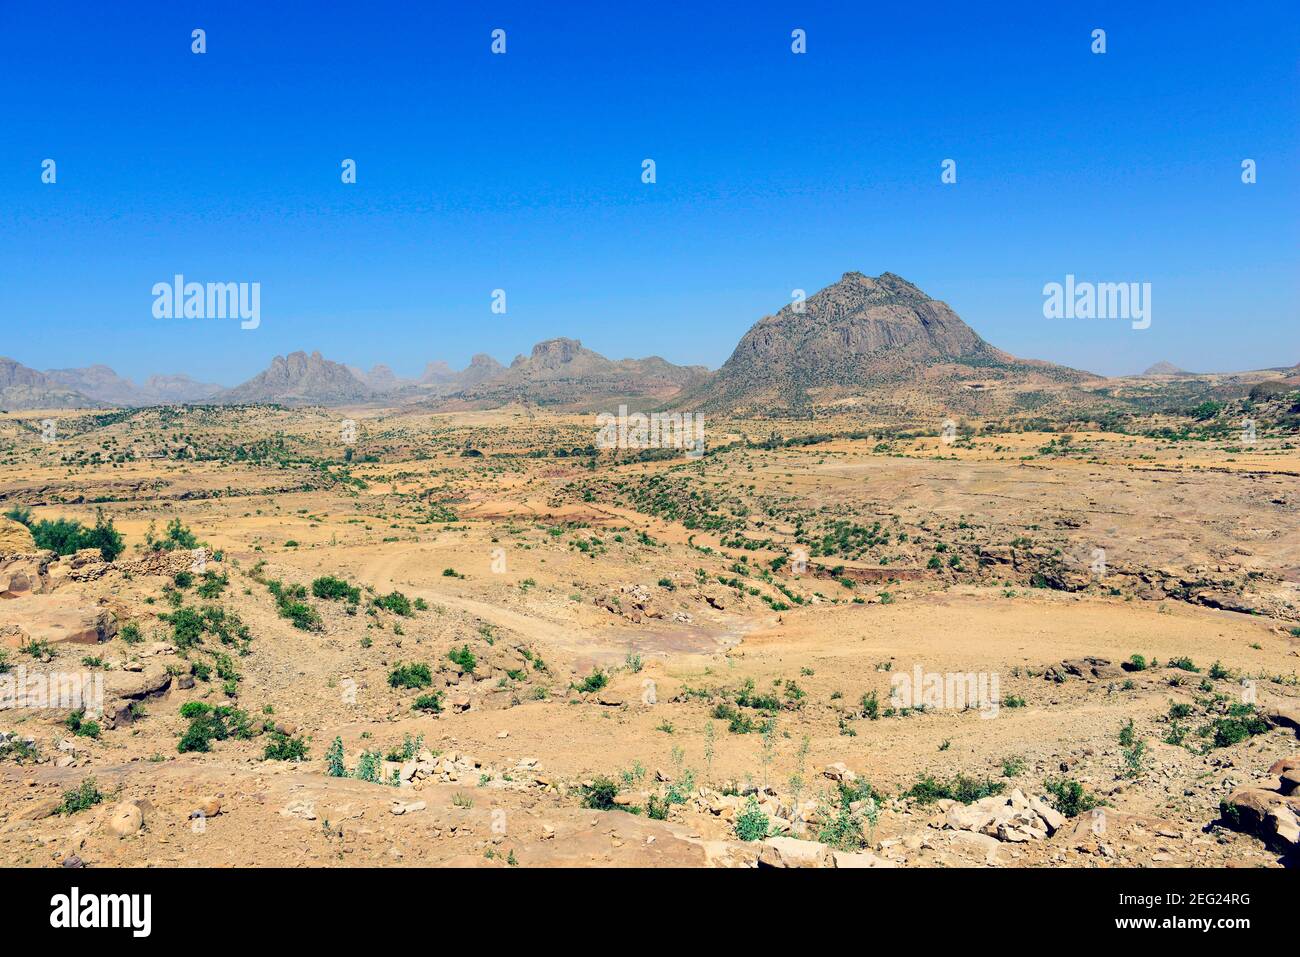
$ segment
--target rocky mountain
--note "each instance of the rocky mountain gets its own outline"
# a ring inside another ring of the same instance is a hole
[[[141,392],[149,401],[142,404],[194,403],[206,401],[221,392],[224,387],[218,384],[200,382],[184,374],[150,376],[141,387]]]
[[[213,400],[222,404],[253,403],[306,404],[327,404],[370,401],[376,394],[343,364],[324,359],[318,351],[310,354],[298,351],[285,356],[276,356],[267,369],[240,385],[219,393]]]
[[[463,387],[445,399],[445,406],[485,408],[517,401],[573,411],[605,410],[624,402],[642,409],[655,408],[708,377],[708,370],[700,366],[684,367],[674,365],[661,358],[611,360],[583,346],[578,339],[557,338],[537,343],[529,356],[517,356],[508,368],[489,375],[490,366],[483,362],[479,371],[485,376],[479,383]]]
[[[424,387],[431,387],[436,388],[455,381],[457,374],[445,361],[440,360],[427,363],[423,372],[417,381],[417,385]]]
[[[345,367],[369,390],[376,393],[386,393],[393,392],[412,384],[412,380],[404,379],[397,376],[390,367],[385,364],[376,364],[367,372],[358,367],[349,365]]]
[[[466,369],[454,371],[445,361],[429,362],[416,384],[419,388],[436,394],[447,394],[473,387],[502,373],[506,368],[489,355],[482,353],[474,355]]]
[[[10,358],[0,356],[0,408],[11,410],[67,408],[98,408],[101,403],[50,378],[47,374],[25,366]]]
[[[810,414],[814,409],[866,404],[878,409],[983,413],[1029,407],[1042,401],[1043,392],[1069,390],[1098,377],[1050,363],[1017,358],[987,343],[948,307],[897,275],[887,272],[875,278],[853,271],[799,304],[791,304],[754,324],[716,375],[683,393],[672,405],[704,411],[754,415]]]
[[[199,382],[186,375],[153,375],[141,386],[122,376],[106,365],[98,364],[83,368],[47,370],[44,374],[50,381],[109,405],[131,407],[175,403],[198,402],[208,399],[220,392],[223,386]]]
[[[1142,374],[1143,376],[1166,375],[1191,375],[1187,371],[1180,368],[1167,361],[1160,361],[1147,368]]]

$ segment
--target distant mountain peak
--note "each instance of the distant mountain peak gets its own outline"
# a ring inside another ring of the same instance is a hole
[[[1159,361],[1146,369],[1141,375],[1188,375],[1189,373],[1177,366],[1167,361]]]
[[[874,278],[856,270],[800,302],[792,302],[754,324],[716,375],[674,404],[705,410],[763,412],[813,407],[871,394],[891,402],[909,400],[937,408],[946,405],[960,411],[1005,385],[1038,378],[1060,382],[1084,381],[1091,376],[1048,363],[1021,360],[988,344],[947,306],[897,274],[885,272]],[[918,394],[903,396],[909,388]]]
[[[373,397],[373,391],[355,374],[342,364],[325,359],[319,351],[296,351],[284,356],[275,356],[266,370],[244,383],[218,395],[219,401],[226,403],[242,403],[325,404],[367,400]]]
[[[450,406],[488,407],[518,402],[576,410],[592,411],[623,401],[649,409],[680,393],[684,387],[696,384],[709,374],[701,367],[676,366],[658,357],[612,360],[583,346],[579,339],[557,337],[536,343],[528,355],[518,355],[508,368],[502,368],[487,356],[476,356],[470,366],[474,369],[482,358],[484,370],[491,372],[479,381],[446,398]]]

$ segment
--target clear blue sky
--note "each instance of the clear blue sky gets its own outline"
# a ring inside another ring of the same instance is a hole
[[[0,3],[0,351],[38,369],[104,362],[133,377],[176,370],[231,385],[261,370],[274,354],[307,348],[359,366],[384,361],[406,375],[439,358],[458,366],[479,350],[507,361],[540,339],[567,334],[612,357],[654,355],[717,367],[752,322],[782,306],[796,286],[815,291],[849,270],[897,272],[950,305],[992,343],[1015,353],[1117,374],[1166,358],[1190,369],[1239,369],[1300,362],[1298,149],[1300,8],[1296,3],[1003,3],[848,3],[608,4],[294,3],[290,2]],[[1091,280],[1153,283],[1153,326],[1141,332],[1124,323],[1044,320],[1041,286],[1069,274]],[[234,322],[154,320],[150,287],[179,271],[194,280],[261,282],[262,327],[242,332]],[[508,54],[490,54],[490,31],[507,29]],[[790,53],[790,30],[807,29],[808,54]],[[958,160],[958,184],[940,184],[942,159]],[[1258,161],[1258,184],[1240,183],[1241,159]],[[490,313],[490,292],[507,290],[508,315]],[[359,183],[342,185],[339,163],[356,159]],[[207,29],[208,53],[189,52],[194,27]],[[58,184],[40,183],[40,162],[57,160]],[[1090,53],[1090,31],[1106,29],[1108,53]],[[641,160],[656,159],[658,183],[641,184]]]

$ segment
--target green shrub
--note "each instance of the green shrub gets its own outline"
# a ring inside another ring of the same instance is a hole
[[[55,813],[70,815],[97,805],[103,801],[105,796],[98,790],[94,777],[88,777],[83,779],[78,788],[64,792],[62,803]]]
[[[1097,807],[1104,806],[1105,801],[1087,792],[1082,784],[1070,778],[1047,779],[1043,785],[1049,793],[1051,802],[1055,809],[1065,816],[1072,818]]]
[[[1269,723],[1250,705],[1239,704],[1231,707],[1228,716],[1214,719],[1201,733],[1211,737],[1211,746],[1215,748],[1227,747],[1269,730]]]
[[[667,820],[669,813],[669,802],[658,795],[650,794],[646,807],[647,817],[654,820]]]
[[[214,708],[195,702],[187,702],[181,710],[182,717],[188,717],[190,722],[177,747],[181,753],[211,751],[211,742],[234,737],[245,739],[253,737],[247,714],[239,709],[224,705]]]
[[[272,733],[271,740],[265,745],[264,760],[281,760],[302,761],[307,759],[308,750],[303,737],[291,737],[277,731]]]
[[[194,550],[199,547],[200,543],[194,534],[183,524],[179,518],[174,518],[168,523],[163,539],[156,539],[153,534],[152,526],[146,534],[146,545],[151,550],[157,551]]]
[[[212,571],[205,571],[195,593],[200,597],[209,600],[219,598],[228,584],[228,578],[224,573],[220,575]]]
[[[12,509],[9,515],[29,527],[38,549],[50,549],[62,556],[70,555],[83,548],[98,548],[104,561],[113,561],[124,549],[122,537],[102,511],[98,511],[95,526],[89,530],[73,519],[43,520],[32,524],[30,511],[18,512]]]
[[[380,607],[404,617],[411,617],[413,613],[411,603],[405,595],[398,591],[394,591],[387,595],[376,599],[375,604]]]
[[[418,696],[413,705],[413,710],[437,713],[442,711],[443,694],[441,690]]]
[[[332,777],[346,777],[346,768],[344,762],[344,751],[341,737],[336,736],[327,750],[325,758],[326,762],[326,775]]]
[[[295,627],[305,631],[316,631],[321,630],[322,624],[319,613],[305,603],[290,600],[278,604],[278,610],[279,614],[290,621]]]
[[[429,687],[432,683],[432,676],[427,664],[417,664],[403,665],[399,662],[390,673],[388,680],[391,687],[412,689]]]
[[[618,785],[611,779],[605,776],[599,776],[590,783],[581,785],[582,794],[581,801],[583,807],[598,810],[614,810],[620,807],[613,802],[618,793]]]
[[[195,701],[191,701],[182,704],[179,710],[180,716],[187,719],[210,713],[212,710],[211,706],[201,702]]]
[[[880,711],[877,693],[874,689],[863,695],[861,701],[863,713],[869,720],[878,720]]]
[[[738,840],[749,842],[765,839],[770,834],[770,823],[768,817],[762,810],[756,798],[751,794],[734,823],[734,833]]]
[[[354,778],[372,783],[381,783],[382,755],[377,751],[364,750],[359,758],[357,767],[353,775]]]
[[[465,643],[460,649],[453,648],[448,654],[448,658],[462,669],[465,673],[472,673],[476,665],[477,659]]]
[[[317,578],[312,582],[311,591],[314,597],[329,600],[344,600],[355,605],[360,599],[360,589],[351,585],[345,580],[332,576],[323,576]]]
[[[78,736],[87,737],[94,739],[99,739],[101,732],[101,726],[95,721],[85,719],[85,709],[77,709],[69,714],[64,723],[68,730]]]
[[[597,669],[587,676],[575,686],[579,692],[595,692],[601,690],[607,686],[608,682],[608,676],[603,670]]]
[[[942,783],[928,775],[922,776],[903,796],[914,798],[919,803],[925,805],[941,799],[950,799],[965,804],[987,797],[1001,794],[1006,786],[1003,782],[990,779],[981,780],[958,773]]]
[[[869,844],[863,828],[863,815],[853,810],[851,800],[842,794],[839,806],[834,815],[827,819],[818,833],[819,841],[839,850],[852,852],[860,850]],[[869,813],[874,817],[876,813],[874,798],[865,798],[868,802]]]

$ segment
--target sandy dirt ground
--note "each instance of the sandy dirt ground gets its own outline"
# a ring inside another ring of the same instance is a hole
[[[705,458],[592,455],[593,418],[522,410],[455,414],[258,408],[0,415],[0,510],[27,510],[26,521],[111,518],[126,547],[111,563],[91,551],[61,557],[10,545],[1,560],[0,642],[7,677],[87,674],[103,678],[103,711],[17,705],[0,711],[0,855],[20,865],[747,866],[808,860],[845,866],[1282,866],[1286,847],[1224,813],[1223,801],[1247,787],[1284,795],[1300,699],[1300,450],[1267,438],[1249,449],[1114,434],[998,433],[962,438],[878,436],[769,447],[770,423],[717,423]],[[192,751],[198,703],[221,712],[231,730]],[[973,821],[962,814],[1000,803],[1033,819]],[[983,689],[978,700],[952,695],[953,675]],[[60,439],[46,444],[33,420],[56,417]],[[327,576],[355,597],[326,597],[312,587]],[[938,697],[899,691],[938,675]],[[358,423],[356,443],[339,441],[341,419]],[[329,773],[336,740],[344,775]]]

